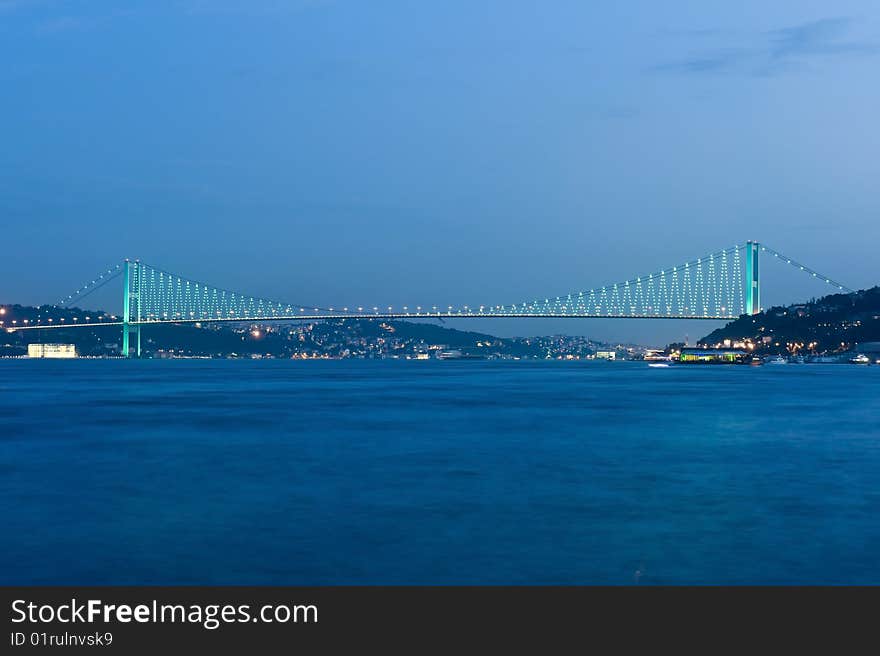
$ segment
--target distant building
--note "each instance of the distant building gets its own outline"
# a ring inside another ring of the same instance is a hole
[[[595,354],[596,359],[616,360],[616,351],[597,351]]]
[[[33,358],[77,358],[76,348],[74,344],[41,344],[28,344],[28,357]]]

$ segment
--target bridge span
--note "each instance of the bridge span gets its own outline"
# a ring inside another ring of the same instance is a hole
[[[51,324],[37,322],[30,325],[7,327],[8,331],[104,326],[122,326],[122,352],[128,357],[141,355],[141,326],[161,324],[187,324],[222,322],[314,321],[348,319],[424,319],[435,320],[481,318],[523,319],[527,318],[732,320],[744,314],[761,312],[760,257],[763,252],[843,292],[853,292],[849,288],[756,241],[746,241],[682,264],[620,282],[561,295],[507,304],[464,305],[439,307],[435,305],[318,307],[310,304],[285,303],[228,290],[186,278],[137,260],[127,260],[104,272],[58,303],[58,307],[71,306],[121,276],[123,293],[121,319],[114,316],[112,321]]]

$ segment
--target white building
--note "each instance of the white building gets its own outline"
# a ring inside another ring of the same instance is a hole
[[[77,358],[75,344],[38,344],[28,344],[28,357],[33,358]]]

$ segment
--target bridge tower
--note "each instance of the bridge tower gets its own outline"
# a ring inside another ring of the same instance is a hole
[[[745,278],[746,278],[745,301],[745,306],[746,314],[753,315],[761,312],[760,299],[759,268],[759,259],[760,245],[758,242],[749,240],[746,245]]]
[[[130,335],[133,330],[136,337],[136,357],[141,357],[140,294],[140,283],[141,279],[139,262],[126,259],[124,264],[123,279],[124,290],[123,307],[122,352],[124,357],[131,358]],[[132,316],[132,309],[134,309],[134,327],[131,326]]]

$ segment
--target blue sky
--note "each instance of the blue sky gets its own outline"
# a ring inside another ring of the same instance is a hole
[[[879,283],[875,255],[879,238],[880,7],[874,2],[619,2],[607,7],[582,2],[341,0],[118,2],[58,0],[0,0],[0,240],[0,297],[5,302],[52,302],[122,257],[136,257],[190,277],[279,299],[334,305],[496,304],[565,293],[647,273],[744,240],[756,238],[856,288]],[[707,332],[710,325],[585,321],[480,324],[497,334],[575,333],[610,338],[662,341]],[[766,302],[786,302],[825,291],[770,269],[765,269]]]

